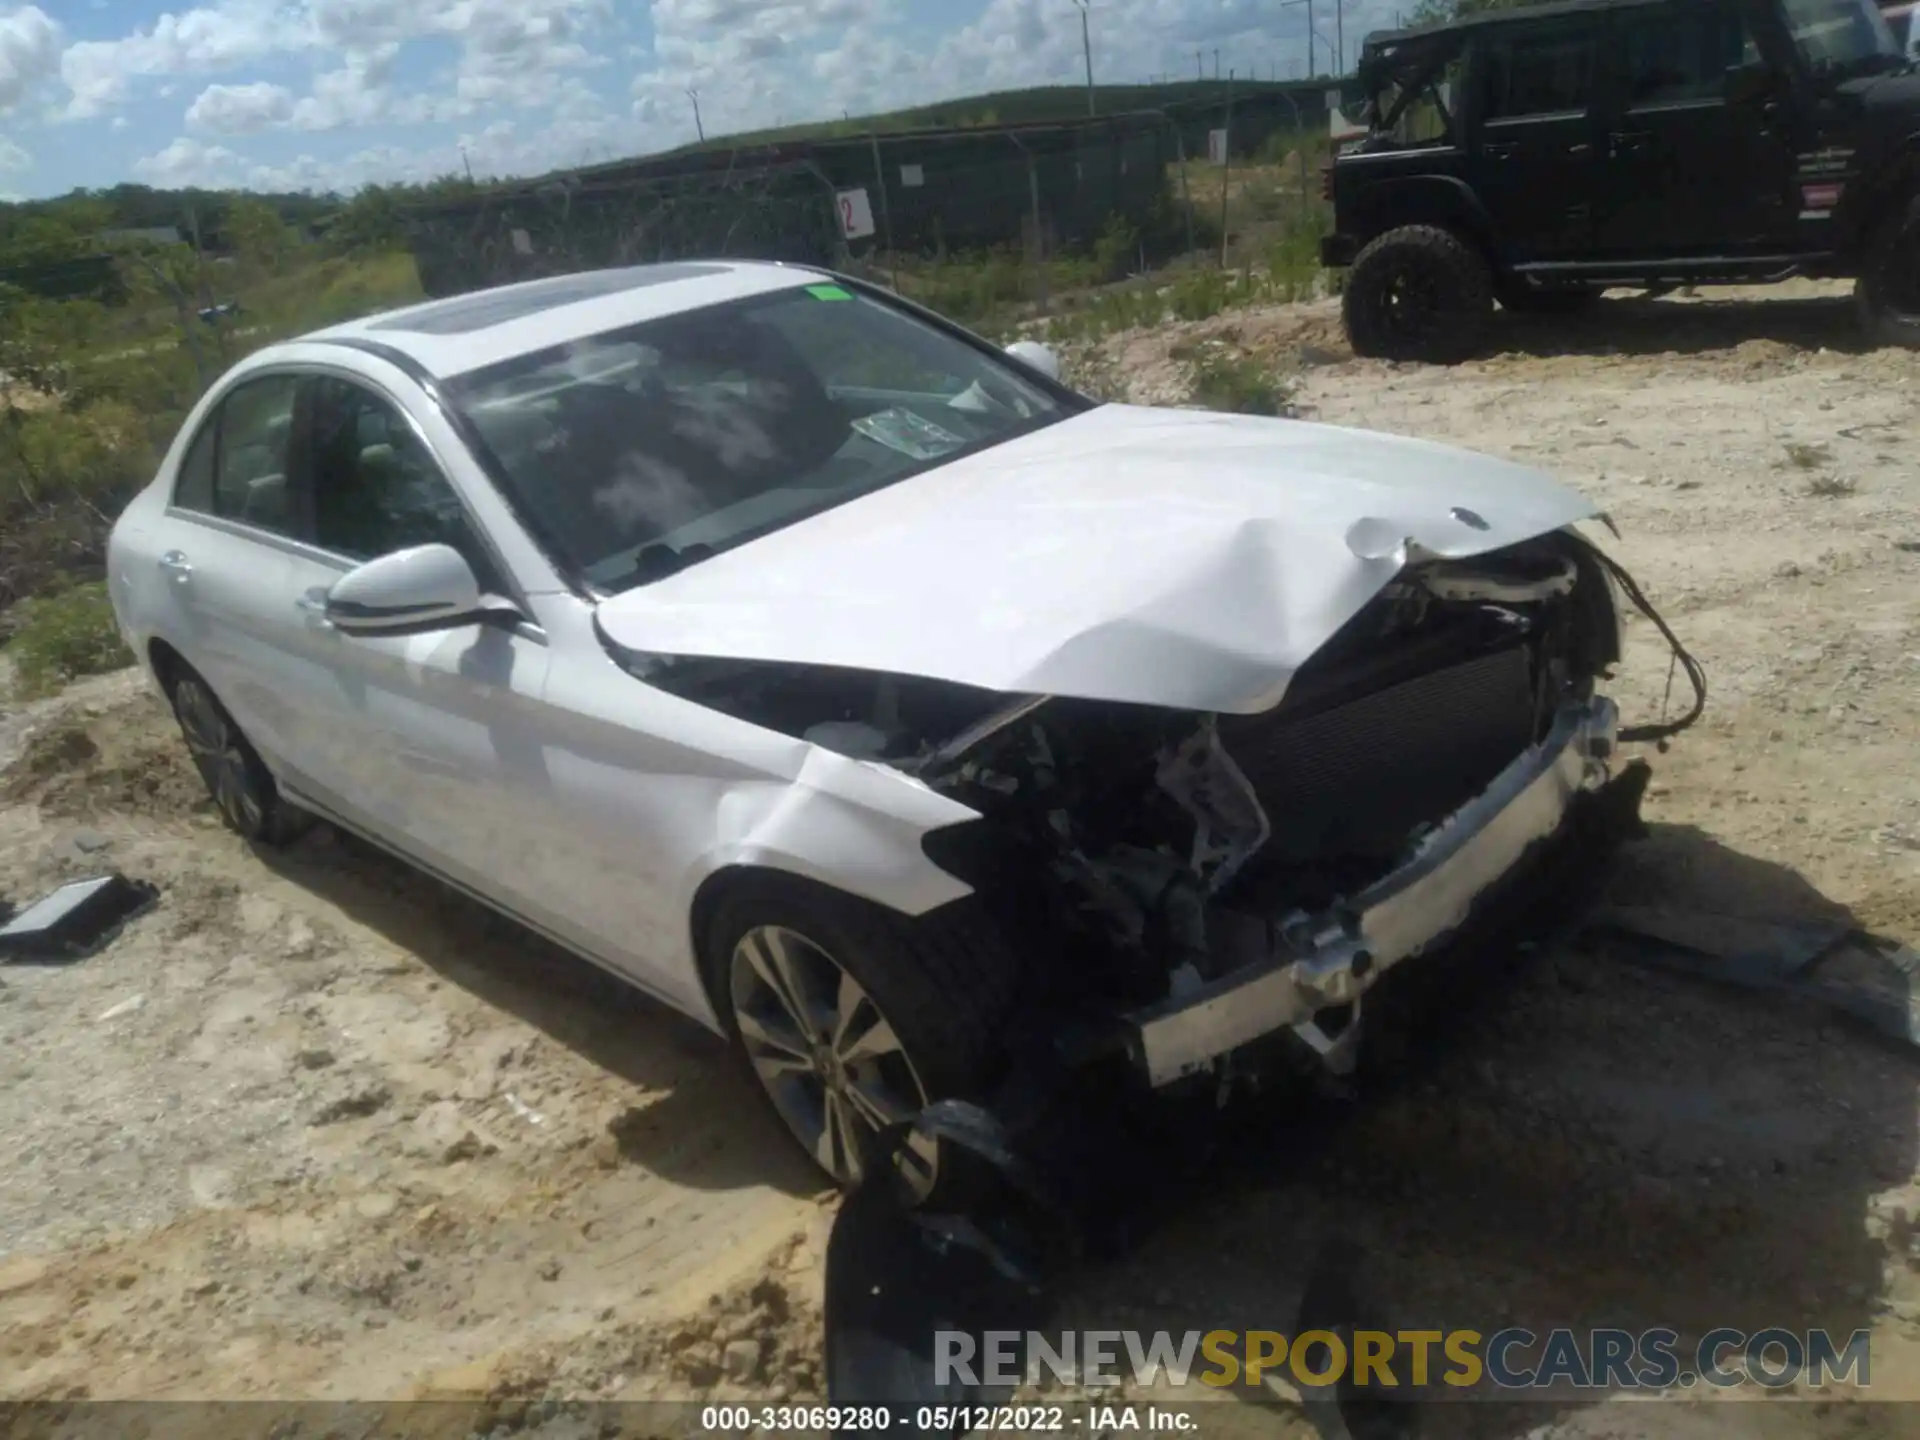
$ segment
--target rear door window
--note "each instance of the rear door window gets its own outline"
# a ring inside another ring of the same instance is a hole
[[[193,440],[177,474],[173,502],[182,509],[217,516],[288,537],[297,537],[300,522],[287,472],[297,379],[288,375],[268,375],[239,384],[224,397]]]
[[[1576,29],[1556,28],[1489,36],[1481,64],[1481,117],[1485,122],[1584,113],[1592,102],[1599,36],[1589,24]]]

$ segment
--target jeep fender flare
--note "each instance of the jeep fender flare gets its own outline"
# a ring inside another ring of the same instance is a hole
[[[1504,255],[1494,239],[1498,231],[1484,205],[1471,187],[1458,177],[1442,175],[1414,175],[1383,180],[1360,191],[1353,199],[1354,223],[1350,230],[1357,240],[1356,250],[1383,233],[1409,224],[1433,225],[1452,230],[1479,248],[1496,269],[1503,268]]]

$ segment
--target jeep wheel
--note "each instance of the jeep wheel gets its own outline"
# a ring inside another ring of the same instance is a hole
[[[1488,264],[1474,247],[1450,231],[1430,226],[1406,226],[1378,236],[1360,252],[1349,272],[1344,290],[1343,315],[1349,342],[1357,355],[1388,359],[1448,363],[1466,358],[1477,350],[1492,311],[1492,278]]]
[[[1855,287],[1855,307],[1866,336],[1872,344],[1920,348],[1920,198],[1907,203],[1881,223],[1870,236],[1864,253],[1862,270]]]
[[[945,1098],[979,1099],[998,1074],[1020,966],[971,896],[916,919],[790,876],[760,873],[731,885],[714,908],[705,949],[723,1019],[758,1089],[791,1135],[835,1184],[851,1188],[861,1180],[869,1144],[878,1131],[911,1119],[930,1101]],[[910,1193],[918,1200],[952,1188],[942,1147],[911,1138],[895,1160]]]
[[[1591,286],[1571,286],[1543,289],[1529,287],[1517,279],[1509,278],[1496,283],[1495,294],[1502,308],[1514,313],[1552,315],[1564,315],[1580,313],[1592,308],[1600,298],[1601,290]]]

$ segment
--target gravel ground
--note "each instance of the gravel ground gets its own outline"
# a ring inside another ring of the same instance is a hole
[[[476,907],[321,829],[284,856],[256,857],[207,814],[161,709],[129,676],[108,676],[0,717],[0,887],[15,898],[109,865],[160,883],[164,899],[101,955],[69,968],[6,968],[0,987],[0,1397],[817,1396],[819,1259],[831,1205],[754,1106],[711,1039]],[[1710,671],[1708,718],[1655,760],[1651,837],[1631,848],[1608,883],[1612,900],[1779,918],[1832,917],[1912,945],[1920,935],[1920,542],[1919,355],[1855,352],[1844,301],[1801,284],[1754,299],[1615,301],[1581,321],[1503,325],[1498,355],[1450,370],[1352,361],[1329,305],[1279,308],[1115,338],[1072,363],[1139,400],[1177,399],[1185,380],[1174,346],[1211,337],[1270,358],[1313,418],[1440,438],[1543,465],[1593,493],[1621,526],[1620,556]],[[1368,1108],[1307,1154],[1277,1127],[1263,1164],[1236,1167],[1131,1256],[1078,1278],[1067,1312],[1104,1326],[1287,1328],[1310,1240],[1338,1228],[1359,1238],[1399,1324],[1872,1328],[1876,1392],[1920,1393],[1920,1149],[1914,1056],[1805,1005],[1731,995],[1636,966],[1618,940],[1556,944],[1507,993],[1461,1017],[1462,1038],[1423,1081]],[[1908,1406],[1844,1404],[1598,1404],[1436,1406],[1427,1434],[1877,1436],[1920,1432]],[[1669,675],[1658,637],[1640,623],[1616,694],[1633,717],[1659,712]],[[1226,1404],[1209,1432],[1292,1433],[1304,1422],[1274,1411]]]

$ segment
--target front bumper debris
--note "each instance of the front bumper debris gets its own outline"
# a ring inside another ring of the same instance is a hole
[[[1408,860],[1339,906],[1312,915],[1297,912],[1276,921],[1238,911],[1213,913],[1209,928],[1240,961],[1222,977],[1126,1017],[1125,1044],[1133,1062],[1155,1088],[1202,1070],[1219,1057],[1282,1030],[1294,1029],[1318,1050],[1327,1043],[1314,1018],[1321,1010],[1354,1003],[1392,967],[1432,950],[1467,920],[1478,898],[1495,887],[1536,845],[1557,833],[1577,800],[1606,784],[1618,721],[1617,707],[1603,697],[1562,707],[1547,737],[1519,756],[1480,794],[1426,835]]]

